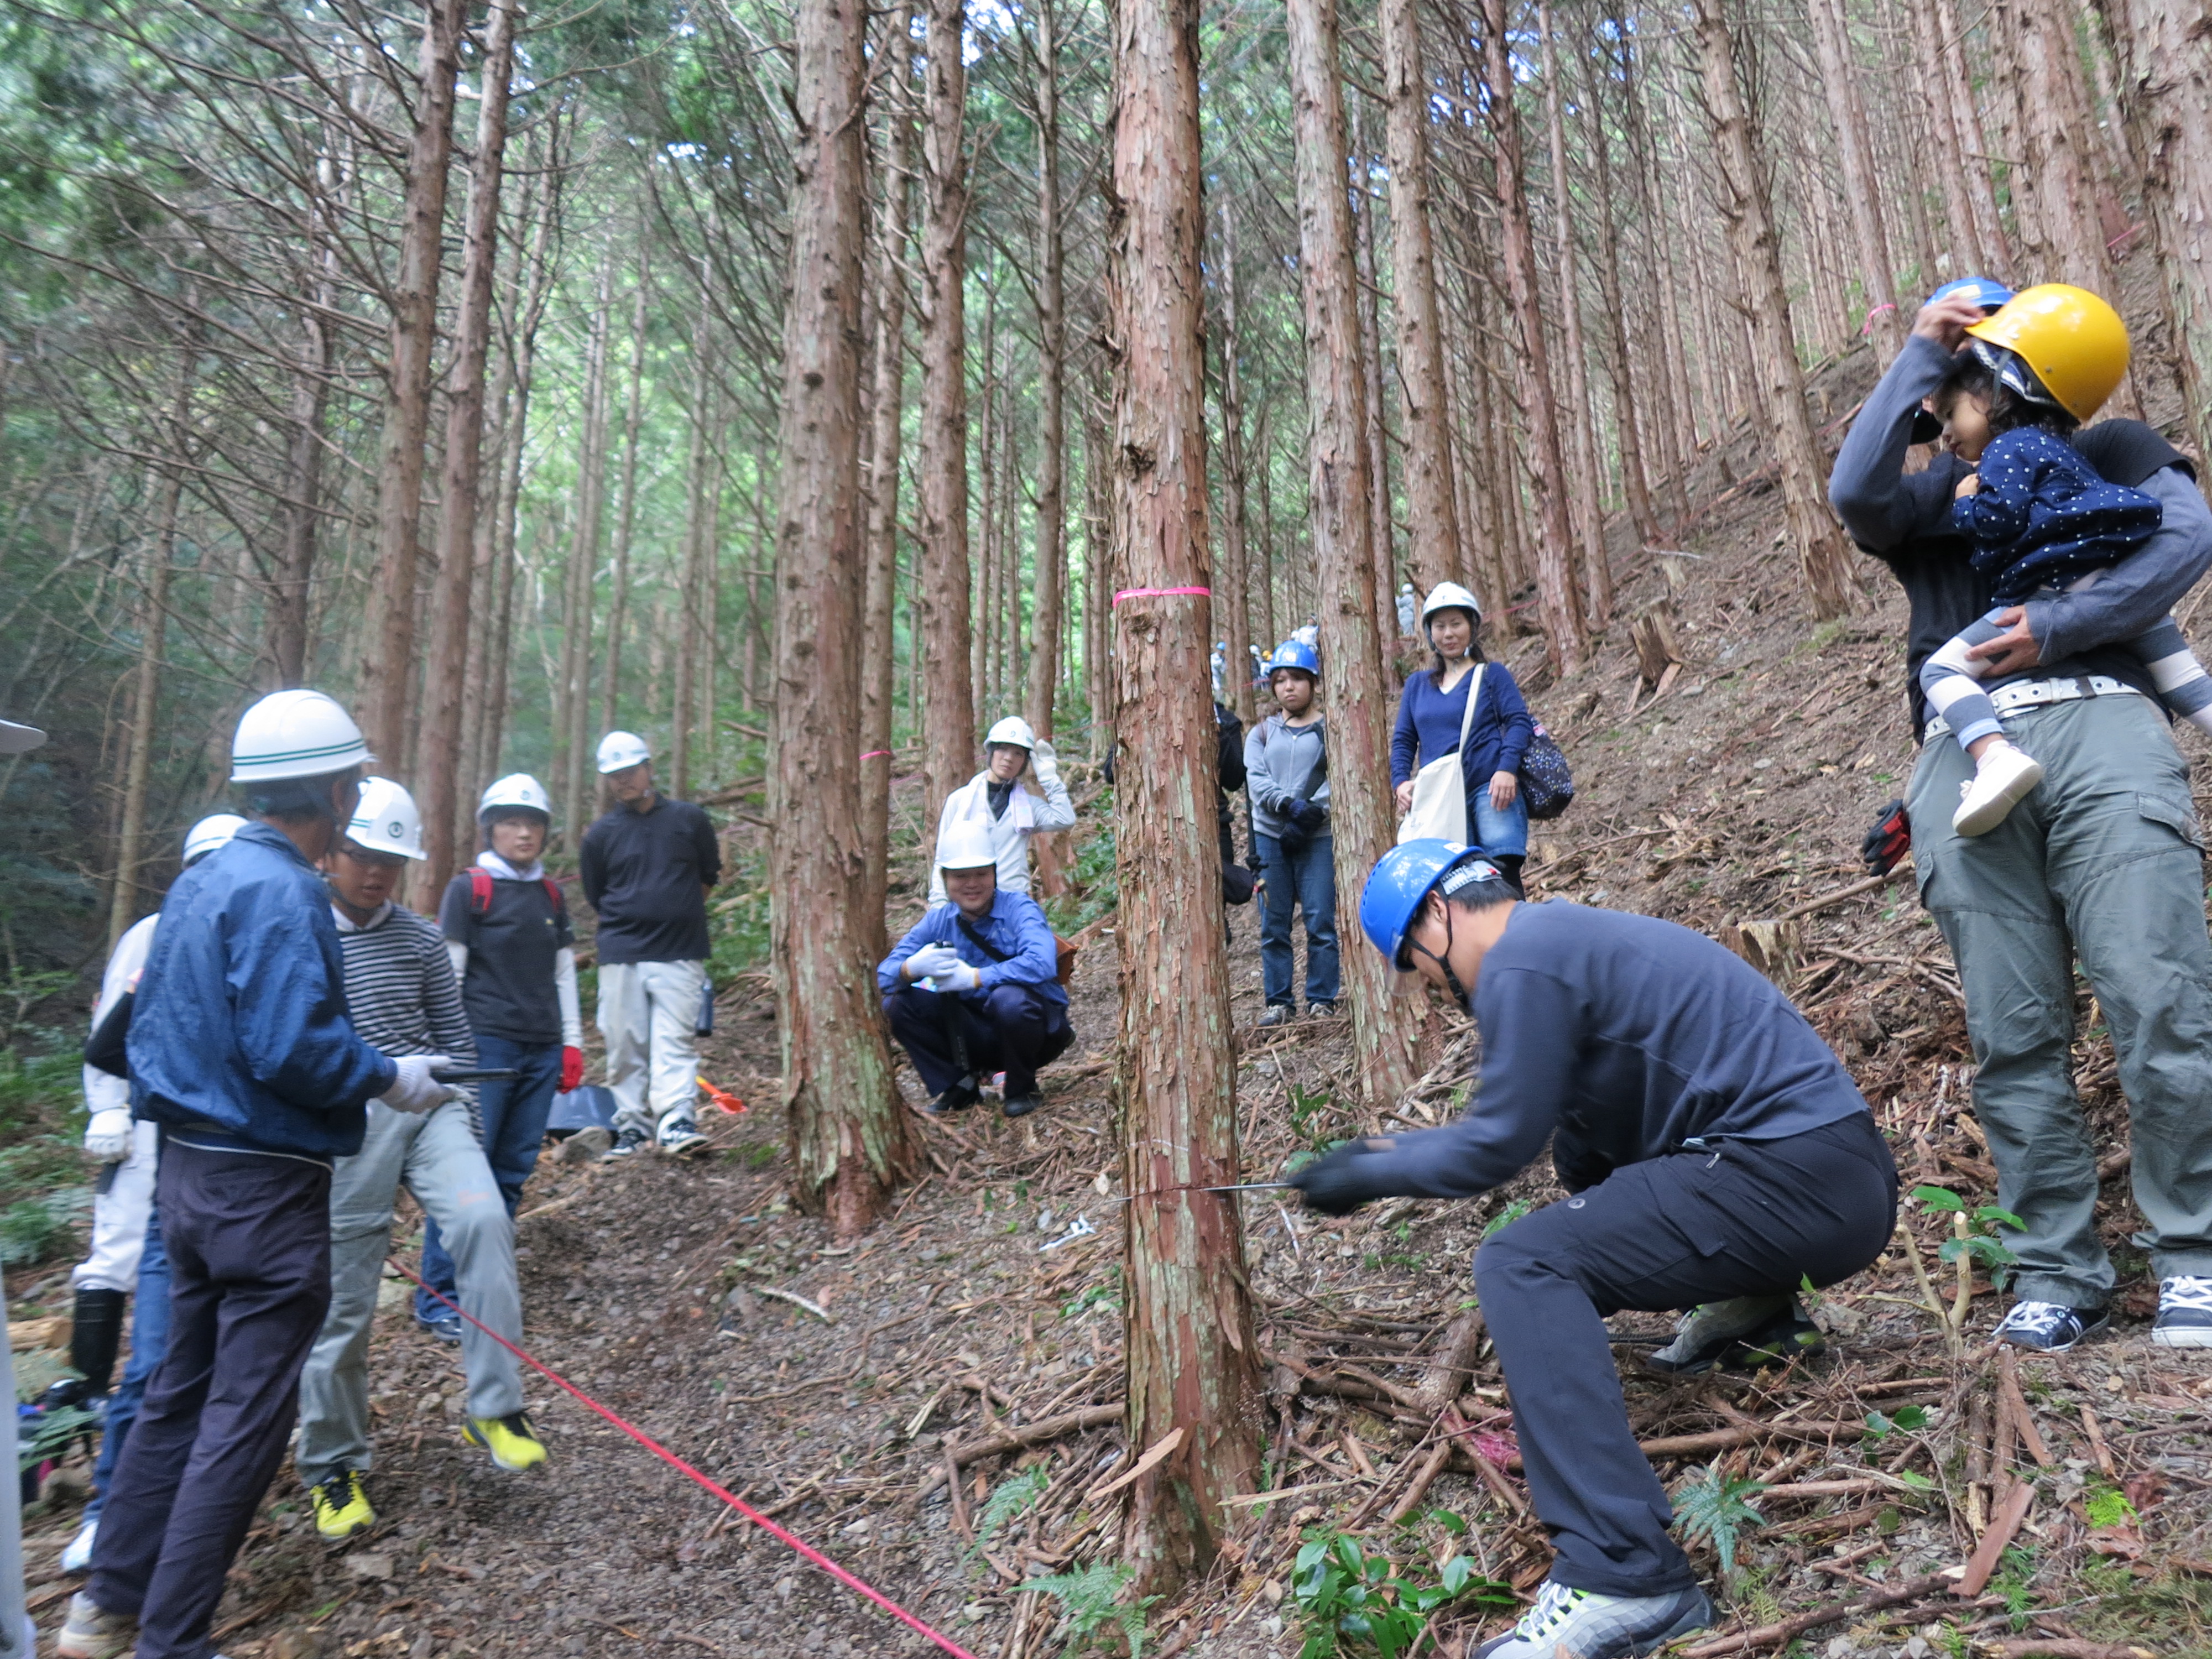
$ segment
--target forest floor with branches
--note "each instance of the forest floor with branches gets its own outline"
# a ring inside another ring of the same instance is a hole
[[[1900,704],[1903,610],[1885,580],[1847,623],[1807,625],[1763,477],[1748,463],[1707,480],[1717,497],[1680,549],[1625,572],[1622,615],[1580,676],[1548,684],[1533,640],[1506,653],[1575,763],[1581,795],[1567,818],[1540,827],[1528,872],[1535,892],[1669,916],[1760,951],[1852,1068],[1896,1149],[1905,1182],[1957,1194],[1960,1214],[1908,1201],[1910,1244],[1819,1301],[1828,1352],[1757,1373],[1668,1380],[1636,1364],[1669,1333],[1664,1316],[1613,1321],[1633,1423],[1674,1493],[1723,1615],[1686,1654],[2051,1656],[2069,1659],[2212,1650],[2212,1362],[2147,1344],[2156,1291],[2130,1237],[2125,1118],[2108,1042],[2085,994],[2075,1069],[2100,1145],[2105,1233],[2124,1276],[2114,1332],[2061,1358],[2000,1356],[1987,1340],[2003,1298],[1939,1255],[1995,1196],[1949,958],[1908,883],[1863,879],[1856,843],[1912,760]],[[1102,935],[1076,970],[1074,1049],[1044,1075],[1048,1109],[1012,1125],[984,1110],[921,1124],[929,1168],[879,1230],[847,1248],[787,1205],[776,1114],[708,1115],[711,1161],[544,1162],[519,1228],[529,1346],[549,1366],[989,1659],[1036,1659],[1095,1637],[1113,1651],[1120,1431],[1119,1170],[1105,1097],[1116,1015],[1115,951]],[[319,1543],[288,1468],[243,1554],[217,1628],[230,1656],[919,1653],[926,1647],[541,1381],[529,1390],[553,1461],[532,1477],[501,1476],[460,1443],[458,1356],[416,1330],[391,1278],[372,1358],[379,1527],[339,1550]],[[1255,1194],[1243,1200],[1266,1366],[1268,1499],[1244,1504],[1215,1571],[1175,1601],[1142,1610],[1143,1652],[1287,1659],[1348,1602],[1349,1560],[1454,1659],[1509,1620],[1549,1560],[1521,1486],[1501,1380],[1472,1311],[1469,1260],[1486,1226],[1554,1193],[1540,1165],[1506,1190],[1463,1203],[1393,1202],[1330,1223]],[[1245,1167],[1264,1179],[1294,1153],[1364,1129],[1441,1122],[1464,1100],[1473,1034],[1455,1016],[1423,1085],[1381,1124],[1360,1112],[1341,1020],[1261,1030],[1255,913],[1233,915]],[[706,1073],[750,1101],[774,1098],[775,1030],[757,977],[729,988]],[[69,1589],[56,1559],[76,1525],[82,1470],[69,1467],[27,1524],[32,1603],[51,1631]],[[1656,686],[1638,675],[1627,618],[1671,603],[1681,665]],[[19,1277],[10,1302],[66,1294]],[[919,908],[910,887],[894,896],[894,931]]]

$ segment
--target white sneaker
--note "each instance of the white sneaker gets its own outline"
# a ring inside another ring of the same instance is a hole
[[[65,1572],[81,1572],[88,1570],[92,1558],[99,1526],[97,1519],[86,1521],[61,1554],[60,1569]]]
[[[2178,1275],[2160,1280],[2159,1310],[2150,1339],[2154,1345],[2180,1347],[2212,1348],[2212,1277]]]
[[[1626,1659],[1650,1653],[1676,1638],[1711,1626],[1714,1616],[1713,1606],[1704,1592],[1697,1588],[1652,1597],[1621,1597],[1572,1589],[1548,1580],[1540,1586],[1537,1601],[1509,1634],[1491,1639],[1475,1650],[1476,1659]]]
[[[1975,777],[1965,786],[1960,804],[1952,821],[1954,832],[1963,836],[1979,836],[2000,825],[2016,805],[2035,787],[2043,775],[2043,767],[2032,757],[2008,742],[1994,744],[1980,757]]]

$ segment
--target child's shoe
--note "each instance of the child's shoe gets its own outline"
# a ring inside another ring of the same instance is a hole
[[[1976,776],[1965,787],[1952,823],[1955,832],[1963,836],[1980,836],[2001,824],[2015,805],[2036,787],[2044,774],[2040,763],[2010,743],[2000,741],[1988,748],[1978,762]]]

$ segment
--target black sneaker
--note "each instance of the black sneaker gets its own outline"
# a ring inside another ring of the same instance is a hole
[[[2054,1353],[2068,1352],[2086,1338],[2105,1329],[2111,1321],[2108,1307],[2083,1310],[2051,1302],[2024,1299],[2016,1302],[1993,1333],[1996,1340],[2033,1351]]]
[[[635,1155],[651,1144],[652,1137],[644,1131],[634,1128],[624,1128],[618,1133],[612,1145],[604,1155],[608,1158],[625,1158]]]
[[[942,1115],[970,1108],[981,1099],[980,1092],[971,1081],[963,1079],[951,1086],[930,1102],[927,1109],[933,1115]]]
[[[712,1142],[691,1123],[679,1121],[662,1127],[659,1139],[659,1150],[669,1156],[684,1158],[701,1158],[712,1151]]]
[[[1338,1006],[1334,1000],[1310,1001],[1307,1010],[1308,1018],[1314,1019],[1331,1019],[1336,1018],[1338,1013]]]
[[[1006,1097],[1002,1109],[1003,1116],[1009,1119],[1024,1116],[1039,1109],[1043,1103],[1041,1093],[1033,1089],[1024,1093],[1010,1094]]]
[[[2150,1339],[2154,1345],[2181,1347],[2212,1347],[2212,1276],[2176,1275],[2160,1280],[2159,1310]]]
[[[1266,1009],[1258,1022],[1260,1027],[1266,1028],[1279,1026],[1290,1023],[1294,1017],[1294,1009],[1288,1005],[1271,1004]]]

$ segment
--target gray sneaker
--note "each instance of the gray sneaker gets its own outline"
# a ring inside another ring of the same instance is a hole
[[[1741,1297],[1701,1305],[1680,1321],[1673,1343],[1645,1356],[1644,1363],[1650,1369],[1676,1375],[1699,1374],[1724,1361],[1735,1365],[1780,1363],[1820,1344],[1818,1328],[1806,1317],[1792,1295]]]
[[[1650,1597],[1620,1597],[1569,1588],[1548,1580],[1541,1585],[1536,1602],[1508,1634],[1492,1639],[1474,1650],[1474,1659],[1629,1659],[1650,1653],[1675,1638],[1711,1626],[1714,1614],[1710,1598],[1698,1588]]]
[[[55,1650],[60,1659],[122,1659],[136,1644],[139,1620],[134,1617],[108,1613],[94,1602],[88,1592],[80,1591],[72,1595]]]
[[[684,1158],[702,1156],[711,1150],[711,1141],[690,1122],[679,1121],[663,1124],[659,1135],[659,1146],[661,1152],[668,1156]]]

